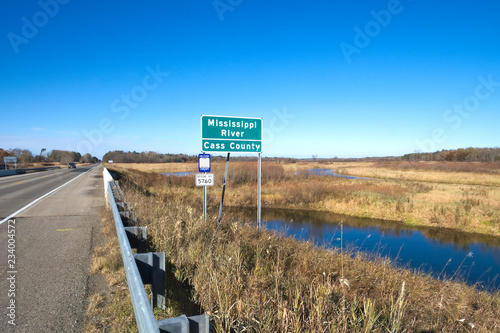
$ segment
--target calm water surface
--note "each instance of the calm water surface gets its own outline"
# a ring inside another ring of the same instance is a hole
[[[368,178],[360,177],[343,175],[335,173],[333,169],[325,168],[318,168],[314,169],[308,169],[307,171],[310,175],[317,176],[330,176],[343,178],[350,179],[370,179],[372,178]]]
[[[500,239],[498,238],[460,232],[447,229],[408,227],[396,222],[352,217],[325,212],[298,211],[277,209],[262,209],[262,216],[263,226],[268,229],[283,233],[287,236],[292,236],[299,240],[310,241],[318,246],[340,249],[342,239],[342,247],[349,250],[362,251],[370,255],[376,256],[380,255],[391,258],[395,264],[408,268],[417,269],[441,278],[459,277],[481,289],[500,290]],[[232,215],[237,212],[247,218],[255,220],[255,209],[231,209]]]
[[[161,173],[162,175],[169,176],[174,176],[181,177],[188,176],[194,174],[194,172],[172,172],[170,173]]]

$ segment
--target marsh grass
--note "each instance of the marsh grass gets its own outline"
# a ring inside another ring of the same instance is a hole
[[[321,166],[332,168],[340,174],[389,180],[411,181],[432,183],[437,184],[457,184],[487,186],[500,186],[500,163],[474,162],[414,162],[395,161],[391,162],[335,162]],[[298,163],[295,165],[285,167],[297,169],[310,166],[310,164],[304,164],[301,168]]]
[[[192,194],[178,195],[183,192],[189,192],[191,188],[180,185],[166,185],[156,177],[122,169],[122,186],[139,219],[139,224],[147,226],[152,246],[159,251],[165,251],[170,264],[171,274],[187,288],[192,302],[209,314],[216,332],[388,332],[441,331],[445,332],[470,331],[472,326],[479,331],[497,331],[500,327],[500,295],[480,292],[462,283],[435,280],[420,273],[393,267],[390,261],[380,257],[370,260],[364,255],[317,248],[306,242],[301,242],[264,230],[259,233],[249,224],[226,217],[217,228],[215,219],[202,220],[198,197]],[[330,182],[328,190],[312,195],[311,200],[325,196],[338,186],[339,198],[347,197],[353,189],[347,185]],[[418,191],[398,184],[377,190],[390,200],[408,191]],[[241,186],[246,187],[244,179]],[[361,183],[353,186],[365,186]]]
[[[348,179],[324,176],[312,176],[307,173],[294,170],[304,170],[318,166],[309,164],[300,168],[300,163],[295,163],[292,170],[288,165],[277,165],[283,168],[283,177],[268,177],[263,186],[262,203],[264,207],[324,210],[354,216],[367,217],[398,221],[415,225],[435,226],[500,236],[500,187],[496,186],[463,184],[470,179],[461,177],[462,173],[443,171],[418,171],[418,180],[412,180],[413,174],[407,176],[404,172],[398,176],[393,172],[393,179]],[[227,204],[231,206],[255,206],[256,202],[255,182],[242,182],[229,185],[231,189]],[[485,184],[496,183],[499,177],[494,174],[478,173],[469,173],[471,184],[481,181]],[[231,182],[232,172],[238,172],[237,166],[230,170],[229,179]],[[430,178],[426,179],[428,173]]]
[[[448,228],[493,235],[500,235],[500,186],[486,186],[500,181],[500,177],[494,173],[481,173],[482,168],[495,170],[497,164],[479,163],[469,163],[476,167],[475,172],[464,172],[456,166],[463,162],[423,162],[414,163],[402,162],[366,163],[362,162],[332,165],[337,173],[348,170],[359,171],[361,176],[375,176],[379,172],[388,179],[349,179],[325,176],[311,176],[306,170],[312,168],[330,166],[311,163],[281,163],[265,161],[262,165],[262,207],[303,209],[329,211],[354,216],[399,221],[407,224]],[[254,161],[230,162],[225,205],[237,207],[246,206],[255,208],[257,199],[256,186],[258,164]],[[172,196],[192,201],[199,196],[193,175],[183,177],[167,176],[155,173],[137,171],[135,177],[145,192]],[[225,166],[223,162],[212,163],[216,186],[209,188],[208,195],[209,207],[218,205],[220,198]],[[192,163],[185,163],[183,170],[181,163],[171,163],[162,166],[154,165],[113,165],[118,169],[123,167],[146,170],[152,169],[192,171],[197,166]],[[406,164],[417,166],[413,169],[405,168]],[[471,185],[479,182],[487,185]],[[202,205],[199,199],[194,205]],[[448,170],[461,170],[457,172]]]
[[[374,167],[391,169],[396,170],[411,170],[432,171],[447,172],[445,173],[453,172],[480,173],[485,174],[500,175],[500,163],[498,162],[493,163],[489,162],[415,162],[401,161],[389,162],[383,161],[385,162],[378,162],[374,163]]]

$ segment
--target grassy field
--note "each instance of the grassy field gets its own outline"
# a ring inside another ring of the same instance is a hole
[[[194,186],[194,177],[167,177],[144,171],[146,167],[155,172],[195,171],[196,165],[181,164],[154,166],[114,164],[112,168],[120,173],[122,186],[129,202],[137,213],[140,225],[147,226],[152,251],[166,251],[170,278],[168,295],[171,306],[166,313],[177,313],[179,309],[176,304],[185,304],[177,294],[182,288],[184,297],[189,297],[190,309],[180,309],[187,315],[205,312],[209,313],[216,332],[417,332],[421,331],[466,332],[476,331],[491,332],[500,330],[500,295],[484,293],[462,283],[435,280],[418,272],[393,267],[387,259],[368,260],[362,255],[315,248],[308,243],[300,242],[263,231],[259,234],[251,226],[226,218],[218,227],[213,217],[205,221],[201,218],[200,189]],[[293,174],[316,164],[278,165],[274,163],[263,163],[263,198],[266,205],[301,207],[305,209],[333,209],[325,205],[329,202],[349,202],[356,207],[380,207],[379,213],[392,207],[397,211],[397,198],[405,198],[404,207],[414,201],[414,211],[419,209],[415,198],[426,194],[435,203],[439,202],[436,196],[428,193],[458,189],[457,199],[464,197],[461,188],[485,188],[487,194],[470,193],[466,195],[490,198],[497,189],[493,186],[435,183],[410,179],[402,180],[355,181],[330,177],[314,177]],[[230,180],[227,191],[227,202],[233,205],[254,205],[255,180],[254,165],[250,163],[232,163],[230,167]],[[210,196],[210,205],[216,207],[220,192],[214,187]],[[221,184],[221,172],[225,165],[213,165],[217,184]]]
[[[500,163],[428,162],[388,162],[313,163],[309,162],[283,163],[263,162],[262,207],[321,210],[354,216],[367,217],[398,221],[410,225],[417,225],[441,227],[491,235],[500,236]],[[229,206],[256,206],[256,162],[230,162],[229,175],[225,203]],[[145,172],[172,172],[197,171],[197,163],[170,163],[166,164],[115,164],[117,168],[123,167]],[[162,183],[174,183],[183,187],[177,189],[181,196],[191,195],[201,197],[194,187],[194,175],[185,177],[181,180],[176,177],[159,177],[156,181]],[[209,189],[209,205],[216,206],[220,197],[225,163],[214,163],[213,167],[217,185]],[[306,171],[313,168],[331,168],[338,174],[372,178],[368,180],[321,176],[307,176]],[[153,185],[152,191],[163,191]]]

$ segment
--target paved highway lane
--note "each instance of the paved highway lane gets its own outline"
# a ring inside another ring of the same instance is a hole
[[[100,211],[105,204],[103,193],[102,170],[100,166],[72,169],[57,170],[30,175],[15,176],[0,180],[2,199],[2,216],[8,216],[23,206],[72,179],[74,180],[14,216],[0,226],[0,332],[82,332],[87,299],[89,292],[90,275],[89,270],[93,247],[100,234]]]
[[[95,166],[86,166],[75,169],[66,169],[66,168],[26,174],[2,177],[0,179],[0,222],[13,213],[45,194],[87,171]]]

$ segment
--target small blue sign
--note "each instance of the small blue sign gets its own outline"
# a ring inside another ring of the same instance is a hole
[[[210,172],[211,170],[211,155],[209,154],[199,154],[198,157],[198,166],[199,172]]]

